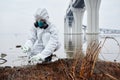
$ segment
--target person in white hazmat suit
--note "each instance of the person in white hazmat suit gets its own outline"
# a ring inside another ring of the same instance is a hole
[[[60,44],[58,38],[58,32],[56,28],[53,24],[49,22],[49,16],[47,11],[44,7],[43,9],[39,8],[36,12],[35,16],[33,17],[35,17],[35,21],[34,25],[31,30],[31,34],[29,39],[27,41],[22,47],[23,52],[28,54],[29,60],[33,62],[37,62],[41,61],[43,62],[47,62],[51,61],[51,55],[57,50],[58,50],[59,47],[60,49]]]

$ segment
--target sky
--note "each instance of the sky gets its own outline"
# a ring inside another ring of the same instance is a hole
[[[32,26],[33,26],[34,20],[34,15],[37,8],[46,8],[48,11],[50,17],[50,21],[57,26],[57,27],[60,31],[60,33],[63,33],[64,31],[64,18],[66,11],[67,8],[69,4],[70,0],[0,0],[0,34],[15,33],[27,33],[29,28]],[[103,28],[115,28],[119,29],[120,25],[120,0],[101,0],[101,2],[99,14],[100,15],[99,18],[100,19],[99,26]],[[84,16],[83,23],[84,24],[86,25],[87,23],[87,19],[86,15],[87,11]]]
[[[112,28],[119,29],[120,31],[120,15],[119,17],[120,13],[120,0],[101,0],[101,2],[99,14],[100,16],[99,17],[100,21],[99,19],[100,23],[99,21],[99,26],[103,28],[109,28],[114,29]]]
[[[64,17],[66,10],[68,6],[69,0],[0,0],[0,33],[27,33],[29,28],[33,25],[35,21],[34,19],[34,15],[37,9],[40,8],[46,8],[50,17],[50,21],[57,26],[58,29],[62,29],[63,32],[64,26]]]

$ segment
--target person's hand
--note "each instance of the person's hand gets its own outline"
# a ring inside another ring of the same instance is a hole
[[[36,55],[30,58],[30,61],[33,62],[41,62],[39,61],[43,62],[44,61],[46,56],[43,55],[39,53],[39,54]]]
[[[25,54],[27,52],[31,49],[29,47],[24,45],[24,46],[21,47],[21,48]]]

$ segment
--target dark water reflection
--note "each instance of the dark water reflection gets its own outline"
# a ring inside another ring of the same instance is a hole
[[[86,39],[83,35],[74,35],[76,34],[72,35],[66,35],[68,34],[64,35],[64,47],[68,58],[72,58],[74,53],[78,50],[76,49],[80,49],[82,44],[85,43]]]

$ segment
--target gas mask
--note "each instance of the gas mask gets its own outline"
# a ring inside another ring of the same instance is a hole
[[[48,25],[45,21],[41,20],[40,21],[36,21],[34,24],[35,27],[38,28],[45,29],[49,26]]]

